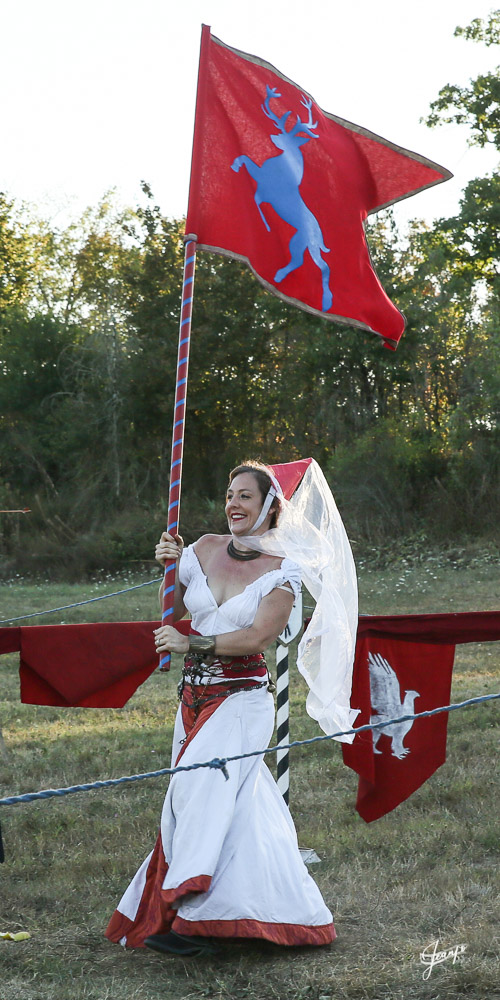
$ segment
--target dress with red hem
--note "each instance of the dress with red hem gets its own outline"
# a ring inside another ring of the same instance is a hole
[[[294,826],[288,809],[263,758],[257,756],[227,763],[228,781],[218,769],[204,768],[178,773],[171,778],[162,813],[160,830],[155,848],[142,864],[118,905],[106,931],[107,938],[128,947],[143,947],[145,937],[173,930],[183,934],[232,939],[259,938],[283,945],[324,945],[336,937],[332,917],[300,856]],[[221,680],[217,686],[203,685],[204,700],[200,711],[178,711],[175,725],[172,761],[186,764],[247,753],[268,746],[274,727],[274,705],[272,696],[263,685],[220,697]],[[245,625],[251,624],[263,595],[288,580],[296,591],[300,583],[296,565],[284,559],[281,568],[266,574],[239,595],[218,609],[194,552],[186,556],[181,561],[181,581],[187,585],[186,597],[193,615],[193,627],[204,634],[220,633],[242,628],[241,603],[248,605],[250,589],[254,608],[245,608]],[[211,623],[206,627],[207,610],[211,611]]]

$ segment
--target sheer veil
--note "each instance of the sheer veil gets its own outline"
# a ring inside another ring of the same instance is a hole
[[[245,546],[276,556],[287,557],[300,565],[304,584],[316,603],[312,618],[299,644],[297,665],[309,688],[306,706],[309,715],[316,720],[326,734],[351,728],[359,710],[350,708],[351,684],[358,616],[356,573],[351,548],[331,491],[318,464],[313,460],[308,467],[298,488],[289,502],[280,495],[281,509],[278,526],[260,535],[250,535],[240,539]],[[345,742],[352,742],[353,736],[340,738]]]

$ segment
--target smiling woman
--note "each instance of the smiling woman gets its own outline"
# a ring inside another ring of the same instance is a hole
[[[336,937],[331,915],[301,859],[292,818],[265,763],[258,756],[227,764],[229,781],[209,767],[173,776],[166,796],[157,843],[122,898],[106,932],[109,938],[128,947],[146,946],[158,951],[185,955],[215,952],[213,939],[262,938],[283,945],[319,945],[331,942]],[[300,568],[295,562],[251,548],[245,541],[267,534],[279,518],[281,488],[272,471],[258,463],[247,463],[232,471],[225,503],[230,535],[206,535],[183,551],[182,538],[163,534],[155,551],[159,563],[178,561],[174,614],[180,619],[188,609],[192,616],[190,636],[166,625],[156,631],[157,650],[186,653],[181,684],[181,701],[175,727],[172,760],[183,764],[246,753],[267,746],[275,726],[272,686],[262,651],[282,633],[301,585]]]

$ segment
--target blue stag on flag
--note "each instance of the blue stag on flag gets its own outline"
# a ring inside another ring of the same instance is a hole
[[[237,173],[243,165],[257,184],[254,199],[266,229],[270,233],[270,226],[260,206],[262,202],[269,204],[282,219],[296,230],[289,241],[290,261],[276,272],[274,281],[279,283],[291,272],[302,266],[306,249],[308,250],[314,262],[321,271],[322,281],[322,310],[327,311],[331,308],[333,299],[329,285],[330,269],[320,252],[329,252],[318,221],[304,201],[300,192],[300,186],[304,172],[304,160],[301,147],[312,138],[319,138],[314,131],[318,123],[312,121],[312,100],[302,96],[301,102],[308,112],[308,122],[303,122],[297,114],[297,121],[289,132],[285,128],[291,111],[286,111],[280,119],[270,108],[270,100],[282,97],[278,90],[267,85],[267,94],[265,102],[261,107],[265,114],[280,130],[280,134],[271,134],[270,139],[281,152],[278,156],[271,156],[259,166],[247,155],[239,155],[232,164],[232,169]]]

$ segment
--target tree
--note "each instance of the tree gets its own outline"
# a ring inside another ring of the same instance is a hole
[[[249,456],[272,462],[313,455],[329,474],[354,537],[382,541],[390,534],[410,531],[421,522],[474,529],[479,511],[484,526],[495,509],[498,474],[494,459],[500,388],[491,359],[498,348],[499,176],[469,184],[457,215],[429,227],[415,222],[403,240],[389,211],[378,216],[368,225],[367,238],[379,279],[407,318],[407,331],[396,353],[386,350],[374,335],[335,325],[288,306],[264,290],[244,265],[220,256],[200,253],[197,261],[183,482],[183,529],[188,541],[217,526],[228,468]],[[2,225],[4,256],[3,308],[0,312],[0,492],[7,506],[33,506],[30,526],[45,568],[55,559],[80,569],[109,565],[126,556],[148,557],[152,534],[165,523],[183,261],[183,221],[165,218],[144,184],[145,201],[133,208],[122,208],[111,195],[62,232],[4,199]]]
[[[445,123],[466,124],[472,130],[468,143],[482,147],[491,142],[500,150],[500,67],[472,80],[467,88],[451,84],[445,85],[440,91],[437,99],[431,103],[431,112],[425,120],[430,127]],[[500,44],[500,10],[494,10],[485,22],[476,18],[467,28],[456,27],[455,36],[462,36],[469,40],[482,42],[488,46]]]
[[[8,199],[4,193],[0,192],[0,313],[8,307],[25,302],[29,295],[32,285],[32,241],[26,225],[21,219],[13,201]]]

